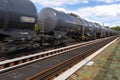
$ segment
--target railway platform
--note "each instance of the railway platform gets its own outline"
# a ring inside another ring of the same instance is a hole
[[[91,54],[94,55],[94,51],[96,57],[96,53],[98,54],[96,51],[100,49],[101,48],[106,47],[103,45],[107,45],[106,46],[113,43],[114,42],[116,43],[116,45],[120,43],[120,41],[115,36],[113,37],[105,38],[83,43],[82,44],[78,44],[66,47],[53,50],[45,52],[39,53],[37,53],[33,55],[24,56],[16,59],[17,58],[10,60],[3,61],[0,63],[1,65],[1,70],[0,68],[1,73],[0,76],[0,80],[51,80],[56,79],[60,75],[66,71],[64,70],[70,70],[68,69],[73,67],[72,66],[81,61],[82,63],[83,59],[87,59],[87,62],[85,62],[85,65],[88,61],[88,55],[90,58]],[[105,55],[107,55],[106,53],[102,53],[100,54],[105,54],[102,57],[98,58],[98,61],[89,59],[94,62],[94,63],[94,64],[90,66],[86,66],[86,67],[90,67],[94,65],[96,63],[95,62],[100,64],[96,67],[93,67],[97,69],[95,71],[100,67],[103,62],[101,62],[101,64],[99,60],[103,59]],[[59,78],[59,80],[66,80],[68,77],[64,79]],[[74,79],[70,77],[68,80],[74,80]],[[86,73],[90,71],[90,70],[87,71],[83,73]],[[80,79],[83,80],[88,80],[86,79]],[[71,75],[73,74],[73,76],[74,76],[73,72]],[[54,56],[51,55],[55,54],[54,55]],[[79,69],[78,67],[77,71]],[[79,75],[76,76],[79,77]],[[117,42],[114,41],[116,41],[117,39]],[[111,48],[110,50],[112,50]],[[86,68],[85,70],[87,70]],[[97,72],[93,72],[95,73]],[[78,80],[80,80],[79,78]],[[48,58],[45,58],[46,57]]]
[[[93,64],[89,65],[85,65],[77,71],[66,80],[120,80],[120,63],[119,65],[120,59],[120,37],[118,40],[104,50],[98,55],[89,62]]]

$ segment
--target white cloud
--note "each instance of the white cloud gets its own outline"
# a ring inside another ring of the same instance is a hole
[[[113,25],[120,25],[120,4],[119,4],[103,5],[91,7],[87,7],[81,8],[78,9],[73,11],[71,10],[65,10],[67,9],[63,8],[63,5],[73,5],[81,3],[88,3],[89,0],[30,0],[36,3],[38,3],[44,7],[51,7],[57,10],[62,11],[66,13],[71,13],[71,12],[76,14],[85,19],[90,20],[88,21],[98,22],[102,24],[103,23],[105,23],[107,26],[107,24],[112,26]],[[108,3],[119,2],[120,0],[91,0],[94,1],[103,2]]]
[[[86,18],[96,21],[103,23],[104,22],[110,24],[110,22],[112,26],[113,25],[115,24],[120,25],[120,4],[114,4],[110,5],[106,5],[91,7],[81,8],[76,11],[76,12],[80,13],[78,14],[84,18]]]
[[[82,0],[82,3],[88,3],[90,1],[86,0]]]
[[[61,11],[62,11],[66,13],[71,13],[71,12],[76,14],[83,18],[89,20],[87,21],[97,22],[101,24],[101,26],[104,22],[106,24],[104,25],[112,26],[116,25],[120,25],[120,4],[114,4],[110,5],[104,5],[92,7],[80,8],[79,9],[74,11],[67,10],[64,8],[59,7],[61,8],[58,7],[54,9]]]
[[[81,8],[78,10],[79,14],[81,14],[84,18],[86,15],[86,17],[91,15],[94,16],[92,15],[99,17],[108,17],[106,18],[113,17],[118,17],[119,14],[120,16],[120,4],[116,5],[118,4],[114,4],[112,5],[106,5],[91,7]]]
[[[60,11],[64,11],[62,12],[68,13],[68,11],[64,8],[59,7],[55,7],[54,9]]]
[[[109,3],[120,2],[120,0],[92,0],[95,1],[100,2]]]
[[[72,5],[80,3],[88,3],[88,0],[32,0],[30,1],[36,2],[42,5],[43,6],[52,6],[50,7],[54,6],[58,6],[67,5]]]

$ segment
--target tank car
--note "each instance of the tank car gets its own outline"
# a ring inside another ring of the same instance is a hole
[[[90,38],[88,39],[96,39],[97,28],[95,27],[94,23],[90,22],[88,22],[88,27],[89,29],[86,33],[90,34],[88,35],[86,36]]]
[[[33,3],[29,0],[1,0],[0,3],[0,37],[1,35],[0,42],[0,53],[5,52],[3,51],[12,51],[16,49],[21,49],[19,48],[22,42],[23,43],[30,42],[25,40],[32,40],[34,36],[35,38],[36,36],[33,30],[34,24],[36,23],[37,17],[37,12],[35,7]],[[21,46],[24,47],[25,47],[25,43],[24,45]],[[9,50],[8,49],[7,47],[10,47]]]
[[[113,36],[119,34],[117,31],[113,30],[110,29],[110,35]]]
[[[109,26],[104,26],[106,31],[105,30],[106,37],[109,37],[110,35],[110,30]]]
[[[44,33],[47,33],[52,31],[55,30],[65,29],[67,32],[67,28],[69,31],[70,28],[77,29],[78,28],[77,25],[78,24],[77,19],[76,19],[72,16],[63,12],[60,12],[55,10],[51,8],[43,8],[45,9],[41,10],[38,16],[38,24],[41,30],[44,29]],[[44,28],[42,28],[41,24],[45,25],[44,26]]]
[[[33,32],[33,27],[36,21],[37,15],[35,7],[31,1],[27,0],[18,0],[20,1],[12,0],[1,0],[0,5],[0,27],[1,31],[0,32],[1,34],[15,37],[27,37],[34,36],[31,33],[32,30]]]
[[[63,12],[58,11],[51,8],[45,8],[41,10],[38,15],[38,25],[41,33],[42,33],[54,36],[54,38],[59,38],[60,41],[60,38],[64,37],[69,36],[77,41],[79,41],[84,38],[86,37],[86,39],[90,37],[91,39],[93,36],[93,34],[96,38],[96,33],[97,32],[93,33],[93,30],[96,31],[94,30],[98,28],[93,26],[95,25],[91,22],[89,22],[85,20],[74,14],[67,14]]]
[[[52,41],[49,42],[51,42],[58,41],[59,44],[62,41],[64,41],[64,39],[66,36],[76,40],[76,41],[85,40],[83,39],[87,40],[94,39],[102,37],[105,37],[109,35],[108,32],[108,30],[102,26],[97,23],[93,23],[81,18],[75,14],[71,13],[72,14],[67,14],[63,12],[58,11],[51,8],[45,8],[41,10],[38,15],[38,23],[39,29],[41,34],[44,33],[44,35],[48,35],[51,36],[49,37],[50,39],[48,39],[48,36],[47,36],[48,42],[51,38]],[[42,40],[44,38],[46,38],[42,36]]]
[[[97,23],[94,23],[94,25],[96,29],[95,28],[96,32],[96,36],[97,38],[101,38],[101,25]]]
[[[58,41],[65,37],[67,36],[65,35],[68,35],[72,37],[73,38],[74,38],[78,35],[79,37],[79,33],[78,33],[81,29],[81,25],[82,25],[79,19],[75,17],[70,15],[71,14],[66,14],[66,13],[55,10],[51,8],[45,8],[39,12],[38,17],[38,24],[41,34],[43,31],[45,35],[46,34],[50,35],[56,39],[53,40],[57,39],[57,41]],[[76,36],[72,36],[74,35],[76,34]],[[59,37],[59,40],[58,39]]]
[[[104,26],[101,26],[101,36],[102,38],[106,36],[106,30]]]

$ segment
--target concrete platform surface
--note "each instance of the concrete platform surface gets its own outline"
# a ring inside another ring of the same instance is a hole
[[[120,37],[118,40],[107,48],[94,58],[90,61],[94,62],[93,64],[89,66],[87,65],[84,66],[68,78],[67,80],[120,80]]]

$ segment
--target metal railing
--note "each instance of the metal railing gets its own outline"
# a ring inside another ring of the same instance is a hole
[[[83,45],[87,45],[95,42],[96,41],[98,40],[94,40],[92,41],[86,42],[73,45],[69,46],[56,49],[44,52],[37,53],[26,56],[21,57],[8,60],[2,61],[0,63],[0,73],[14,68],[25,65],[31,63],[35,62],[36,61],[37,61],[50,57],[63,53],[68,51],[76,49],[82,46]],[[105,37],[104,39],[106,39]],[[101,40],[100,38],[99,40]]]

